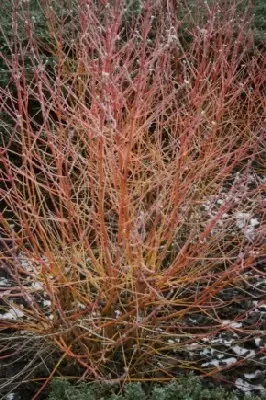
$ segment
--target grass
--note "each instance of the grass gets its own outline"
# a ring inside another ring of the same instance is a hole
[[[218,297],[225,288],[242,287],[265,254],[265,98],[265,56],[255,50],[247,14],[237,19],[233,1],[222,7],[199,2],[206,12],[208,19],[192,18],[188,8],[180,21],[176,2],[146,2],[139,13],[132,13],[128,24],[124,20],[125,7],[122,0],[111,3],[80,1],[62,11],[48,0],[41,2],[50,38],[45,44],[45,51],[50,61],[46,63],[26,5],[23,9],[14,1],[12,41],[6,44],[10,50],[1,56],[9,73],[8,83],[0,89],[1,103],[0,110],[11,123],[1,125],[0,180],[1,211],[0,220],[1,268],[12,286],[3,289],[0,325],[3,333],[12,332],[9,342],[17,352],[22,342],[43,344],[47,350],[54,350],[54,359],[36,396],[59,371],[64,360],[80,368],[82,379],[119,382],[142,379],[171,380],[174,374],[171,362],[173,351],[184,351],[192,344],[227,329],[219,312],[229,305]],[[205,316],[205,323],[192,333],[187,319],[200,313]],[[201,366],[175,358],[175,368],[204,370]],[[245,337],[256,335],[258,327],[241,330]],[[237,316],[235,323],[243,321],[246,316]],[[21,39],[20,29],[24,30],[26,38]],[[16,342],[18,333],[22,340]]]

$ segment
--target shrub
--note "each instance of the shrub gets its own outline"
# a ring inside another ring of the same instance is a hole
[[[2,61],[9,72],[9,82],[2,88],[0,109],[10,120],[9,127],[1,126],[0,177],[1,212],[0,218],[1,266],[9,286],[3,290],[0,322],[3,333],[14,332],[29,343],[40,340],[59,352],[45,384],[60,371],[65,360],[82,369],[82,377],[90,380],[171,379],[179,368],[204,368],[177,355],[189,352],[190,345],[203,346],[201,339],[232,328],[233,322],[242,324],[245,317],[241,314],[225,324],[223,313],[229,302],[221,297],[222,290],[232,286],[242,287],[257,269],[265,250],[265,210],[263,206],[265,137],[264,100],[265,76],[263,70],[264,56],[258,52],[250,59],[253,42],[246,18],[236,20],[233,4],[211,7],[203,2],[208,18],[190,21],[190,39],[179,36],[179,29],[187,22],[189,11],[179,21],[176,2],[145,2],[141,12],[131,13],[130,23],[124,24],[124,1],[80,1],[72,7],[56,8],[56,3],[46,0],[41,3],[49,36],[46,51],[55,61],[50,64],[43,59],[27,7],[18,8],[13,17],[12,45],[10,54],[2,54]],[[191,329],[189,319],[200,314],[203,321]],[[25,31],[26,37],[21,38],[17,26]],[[29,102],[36,104],[34,114]],[[244,337],[252,334],[249,327]],[[258,335],[259,325],[253,328]]]

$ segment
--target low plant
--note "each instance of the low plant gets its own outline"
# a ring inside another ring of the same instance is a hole
[[[265,400],[266,397],[251,396],[249,395],[239,397],[236,393],[227,391],[220,387],[213,389],[204,388],[200,380],[189,373],[189,376],[181,378],[179,380],[170,382],[164,386],[154,385],[147,390],[139,383],[130,383],[125,385],[122,391],[113,385],[106,386],[99,384],[95,384],[89,385],[87,384],[72,386],[65,380],[56,380],[52,381],[51,390],[47,400],[97,400],[101,399],[106,400],[188,400],[237,400],[241,398],[243,400]]]

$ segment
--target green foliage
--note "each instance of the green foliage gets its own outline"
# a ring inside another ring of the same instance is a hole
[[[62,380],[56,379],[57,380],[53,380],[50,386],[51,392],[49,396],[49,400],[63,399],[66,398],[66,394],[69,389],[71,387],[70,383],[66,380]]]
[[[134,14],[137,15],[140,13],[144,6],[144,1],[142,0],[126,0],[125,3],[126,12],[130,14]]]
[[[145,398],[145,394],[142,388],[140,383],[134,383],[126,385],[125,389],[125,393],[124,396],[126,400],[141,400]]]
[[[51,382],[51,391],[49,395],[48,400],[94,400],[101,399],[120,400],[124,399],[113,392],[117,387],[116,385],[104,384],[97,383],[89,384],[81,384],[76,386],[72,386],[67,380],[61,380],[57,379]]]
[[[171,382],[164,386],[155,385],[149,393],[146,393],[141,384],[142,383],[130,383],[125,386],[122,394],[116,394],[118,387],[113,385],[90,384],[84,384],[75,386],[71,386],[67,380],[54,380],[51,385],[51,391],[48,400],[133,400],[218,400],[237,400],[240,398],[235,393],[227,392],[223,388],[209,389],[203,389],[200,379],[191,374],[187,377],[184,377],[178,380]],[[242,400],[266,400],[265,396],[261,397],[253,396],[242,396]]]
[[[260,35],[266,36],[266,4],[265,0],[257,0],[255,1],[254,14],[254,21],[255,33]]]
[[[63,0],[60,2],[53,0],[48,0],[44,2],[45,6],[40,4],[40,0],[35,0],[13,3],[9,0],[4,0],[1,4],[1,9],[4,11],[0,13],[0,54],[4,55],[0,59],[0,86],[5,87],[10,79],[10,73],[4,60],[5,58],[10,60],[16,35],[18,36],[20,44],[26,47],[29,37],[27,29],[29,23],[32,23],[34,40],[36,41],[40,58],[45,63],[46,67],[54,66],[56,60],[53,53],[53,39],[47,23],[46,12],[48,8],[53,11],[56,16],[56,22],[55,26],[60,30],[62,29],[63,35],[67,46],[70,36],[69,29],[70,16],[75,18],[77,14],[77,0]],[[23,59],[24,67],[28,75],[32,75],[32,61],[30,57],[24,56]],[[16,31],[15,26],[17,26],[17,34]]]
[[[26,21],[30,18],[34,28],[35,37],[38,38],[39,43],[49,41],[49,34],[43,10],[38,0],[33,0],[29,2],[29,9],[26,2],[20,2],[15,8],[12,2],[8,0],[4,0],[1,4],[3,12],[0,13],[0,52],[4,55],[0,59],[0,85],[5,86],[8,82],[10,74],[3,60],[4,57],[10,60],[15,32],[14,27],[15,21],[17,25],[17,34],[21,43],[26,43],[27,39]],[[26,69],[31,66],[29,65],[25,64]],[[25,60],[27,64],[27,59]]]

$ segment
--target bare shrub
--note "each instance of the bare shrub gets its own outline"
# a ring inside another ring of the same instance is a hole
[[[29,335],[40,336],[57,347],[62,354],[84,368],[83,378],[119,380],[141,378],[169,379],[174,375],[173,368],[203,368],[174,354],[188,350],[192,343],[202,346],[201,339],[222,331],[234,329],[231,324],[244,322],[245,315],[232,318],[226,325],[218,312],[228,306],[226,300],[217,297],[228,287],[240,287],[252,277],[257,262],[265,253],[265,99],[265,58],[258,51],[251,57],[253,42],[248,27],[248,18],[237,19],[233,2],[225,7],[198,2],[206,12],[207,20],[191,16],[189,7],[179,12],[180,4],[174,1],[145,1],[138,11],[124,17],[128,7],[122,0],[89,2],[81,0],[62,11],[46,0],[42,4],[50,37],[43,48],[36,37],[27,2],[13,2],[13,33],[9,55],[2,55],[11,79],[1,90],[1,111],[12,122],[1,127],[2,143],[0,152],[1,178],[0,190],[2,209],[0,216],[1,267],[10,285],[2,288],[1,328]],[[201,313],[205,320],[192,329],[188,319]],[[240,325],[243,332],[252,335],[252,328]],[[26,35],[22,41],[20,30]],[[46,63],[44,51],[50,61]],[[56,373],[59,363],[50,376]]]

